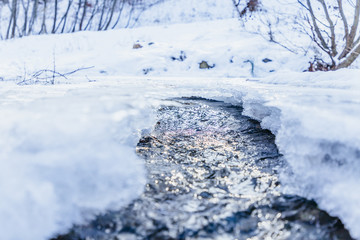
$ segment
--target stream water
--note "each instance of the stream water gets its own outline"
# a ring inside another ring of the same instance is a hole
[[[111,240],[122,239],[126,240],[145,239],[260,239],[327,239],[352,239],[339,219],[328,215],[325,211],[318,208],[315,202],[298,196],[282,194],[280,190],[279,171],[287,168],[286,162],[279,153],[274,142],[275,138],[269,131],[261,129],[258,122],[242,115],[242,107],[211,100],[193,97],[172,99],[170,104],[165,105],[158,110],[158,121],[152,133],[141,138],[137,147],[137,153],[144,159],[148,173],[148,181],[143,193],[140,197],[118,211],[109,212],[99,216],[86,226],[76,226],[67,234],[59,236],[55,240]]]

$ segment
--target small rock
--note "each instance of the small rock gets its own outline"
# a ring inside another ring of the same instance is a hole
[[[139,49],[143,47],[141,44],[137,43],[133,45],[133,49]]]
[[[173,57],[172,55],[171,60],[176,61],[181,61],[181,62],[185,60],[187,57],[184,51],[180,51],[180,53],[179,57]]]
[[[206,61],[201,61],[203,62],[199,63],[199,68],[202,69],[209,69],[215,67],[215,65],[214,63],[211,67]]]
[[[146,75],[150,72],[153,71],[153,68],[144,68],[146,69],[142,69],[144,75]]]
[[[265,58],[261,60],[265,63],[272,62],[272,60],[268,58]]]

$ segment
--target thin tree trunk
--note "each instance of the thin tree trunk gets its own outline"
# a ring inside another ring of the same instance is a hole
[[[24,13],[24,21],[22,29],[22,36],[25,36],[27,33],[28,15],[28,13],[30,2],[30,0],[27,0],[26,4],[25,4],[24,0],[22,0],[22,4]]]
[[[336,66],[335,70],[348,67],[355,61],[360,54],[360,44],[349,54],[351,55],[347,55],[349,56],[339,64]]]
[[[38,0],[34,0],[32,14],[31,18],[29,22],[28,35],[30,35],[32,31],[32,29],[37,17],[38,5]]]
[[[127,28],[129,25],[132,17],[133,11],[134,13],[135,8],[133,5],[130,11],[127,23],[124,27],[125,28]]]
[[[106,6],[106,0],[103,0],[103,4],[100,18],[98,26],[98,29],[99,31],[102,30],[102,22]]]
[[[52,33],[55,33],[56,29],[57,16],[58,10],[58,0],[55,0],[54,5],[54,17],[53,22]]]
[[[82,4],[82,0],[79,0],[79,5],[75,15],[75,17],[73,25],[71,32],[75,32],[77,23],[78,17]]]
[[[47,33],[46,24],[46,18],[47,2],[49,0],[44,0],[43,18],[42,21],[41,29],[39,33],[40,34],[44,34],[44,33],[46,34]]]
[[[17,23],[17,8],[18,4],[17,0],[13,0],[12,9],[12,15],[13,21],[11,22],[13,22],[11,34],[11,38],[14,38],[15,36],[16,29]]]
[[[117,18],[113,26],[112,25],[112,29],[114,29],[120,20],[121,18],[122,13],[125,3],[125,1],[122,1],[122,4],[119,10],[119,13]]]
[[[338,58],[340,60],[347,56],[347,55],[352,49],[356,44],[354,41],[356,34],[357,29],[359,24],[360,4],[360,0],[357,0],[356,3],[355,7],[353,24],[352,24],[350,32],[349,33],[348,26],[345,27],[345,32],[346,30],[345,36],[346,44],[344,49]],[[348,25],[343,10],[341,2],[341,0],[338,0],[339,5],[339,9],[344,25]]]
[[[85,30],[87,30],[91,25],[93,19],[96,14],[96,12],[98,5],[99,0],[96,0],[95,4],[93,8],[93,10],[89,19],[84,29]]]
[[[63,22],[64,23],[62,29],[61,33],[63,33],[66,23],[66,21],[68,14],[70,10],[71,5],[73,1],[74,0],[70,0],[68,3],[68,5],[65,13],[62,17],[55,30],[56,33]]]
[[[242,24],[242,26],[245,26],[244,21],[242,17],[242,16],[241,12],[239,8],[240,2],[240,0],[232,0],[233,2],[233,4],[237,13],[239,19]]]
[[[337,54],[336,40],[335,31],[335,27],[333,22],[330,17],[327,7],[327,6],[324,0],[319,0],[323,8],[326,18],[326,19],[329,24],[330,32],[331,36],[330,37],[331,45],[330,50],[331,48],[331,53],[332,57],[335,57]]]
[[[360,13],[360,0],[357,0],[356,3],[354,17],[353,24],[351,28],[349,36],[350,42],[353,42],[355,38],[359,23]]]
[[[79,29],[81,32],[83,24],[86,14],[87,8],[87,1],[85,0],[83,8],[83,11],[79,26]]]
[[[323,48],[327,50],[329,50],[329,48],[321,33],[319,26],[318,26],[316,18],[311,5],[310,0],[307,0],[307,4],[308,8],[312,21],[313,27],[314,25],[314,30],[318,39],[320,40],[320,43]]]
[[[105,30],[107,30],[111,23],[115,9],[116,8],[117,0],[113,0],[113,6],[112,6],[110,15],[107,23],[105,27]]]
[[[6,34],[6,39],[9,39],[10,31],[12,24],[13,19],[12,15],[11,15],[8,26]],[[12,14],[13,14],[12,10],[11,13]]]

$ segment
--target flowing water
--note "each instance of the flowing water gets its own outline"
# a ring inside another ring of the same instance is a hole
[[[109,212],[98,217],[87,226],[75,226],[67,235],[57,236],[56,240],[85,240],[96,239],[103,240],[168,239],[291,239],[352,239],[338,218],[332,217],[318,208],[315,202],[298,196],[282,194],[280,190],[281,184],[278,179],[279,170],[287,168],[286,162],[279,153],[274,142],[275,138],[269,131],[261,129],[258,122],[242,115],[242,107],[211,100],[193,97],[173,99],[171,104],[164,105],[158,112],[158,121],[152,133],[141,138],[137,147],[137,152],[145,161],[148,173],[148,181],[142,195],[127,206],[117,211]]]

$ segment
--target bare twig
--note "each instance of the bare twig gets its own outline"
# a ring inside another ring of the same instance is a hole
[[[82,67],[66,73],[61,73],[56,71],[55,67],[54,66],[53,70],[46,69],[42,69],[37,71],[32,74],[30,78],[23,77],[25,78],[21,82],[17,83],[21,85],[26,85],[36,83],[42,83],[54,85],[55,83],[56,78],[60,78],[69,79],[66,77],[80,71],[90,69],[94,67],[95,66],[90,66],[92,67]],[[47,75],[51,73],[51,76]]]
[[[324,0],[318,0],[321,4],[323,8],[326,18],[327,22],[328,21],[331,34],[330,38],[331,44],[331,53],[332,57],[335,57],[337,55],[336,42],[335,31],[335,27],[333,22],[330,17],[327,7],[327,6]]]

